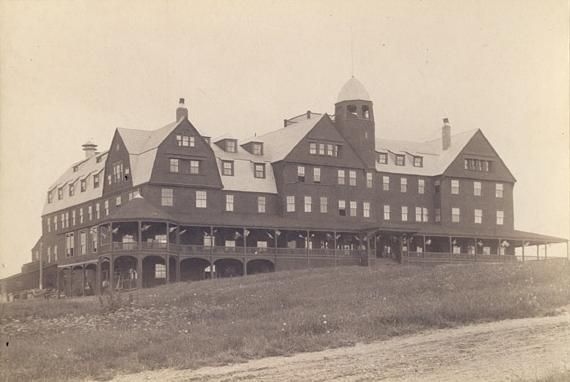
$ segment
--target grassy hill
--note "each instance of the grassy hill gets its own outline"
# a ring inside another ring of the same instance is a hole
[[[445,328],[477,322],[551,314],[559,307],[570,304],[570,267],[566,261],[515,264],[478,264],[429,267],[385,266],[376,268],[350,267],[289,272],[176,284],[124,294],[112,300],[105,298],[102,305],[95,297],[76,299],[20,302],[0,305],[0,331],[3,341],[9,343],[0,354],[0,380],[61,380],[86,377],[109,378],[115,373],[124,373],[163,367],[190,368],[348,345],[438,328]]]

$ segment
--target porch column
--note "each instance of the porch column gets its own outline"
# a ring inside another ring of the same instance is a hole
[[[453,253],[453,249],[452,238],[451,236],[448,237],[449,245],[449,257],[451,258]]]
[[[547,259],[548,251],[547,252],[547,247],[548,243],[545,242],[544,244],[545,248],[545,259]]]
[[[334,265],[336,268],[337,264],[337,230],[333,231],[334,246],[333,251]]]
[[[101,260],[99,256],[97,259],[96,267],[95,284],[95,293],[97,296],[101,295]]]
[[[501,245],[501,240],[499,237],[498,242],[496,249],[496,253],[498,257],[499,256],[501,255],[500,251]]]
[[[73,282],[72,284],[73,278],[73,268],[72,265],[69,269],[69,282],[68,284],[69,294],[66,293],[67,296],[71,297],[72,296],[73,288],[72,290]]]
[[[164,257],[165,263],[165,267],[166,275],[165,284],[169,284],[170,272],[170,267],[169,256],[167,253]]]
[[[82,265],[82,296],[85,296],[85,283],[86,279],[85,270],[85,265]]]
[[[310,233],[308,229],[306,232],[305,244],[306,248],[307,264],[308,268],[310,269],[311,267],[310,262],[309,249]]]
[[[215,243],[214,234],[214,230],[213,226],[210,226],[210,274],[212,281],[214,278],[214,269],[213,252],[213,248]]]
[[[137,245],[140,252],[142,249],[142,229],[141,222],[140,220],[136,223],[138,223],[138,236]]]
[[[477,253],[478,243],[478,239],[476,238],[474,238],[475,242],[473,243],[475,244],[474,247],[474,260],[476,263],[477,259]]]
[[[246,276],[247,274],[247,237],[246,232],[247,230],[244,226],[243,229],[243,257],[243,275]]]
[[[59,300],[60,296],[60,269],[58,266],[56,269],[56,281],[57,297]]]
[[[114,290],[114,258],[112,254],[109,257],[109,289],[111,294],[113,294]]]
[[[277,269],[276,264],[277,264],[277,260],[278,244],[278,238],[277,231],[279,230],[274,230],[274,251],[275,249],[274,258],[275,269]]]
[[[181,274],[180,267],[181,262],[180,255],[177,256],[176,272],[176,276],[175,274],[176,280],[176,282],[180,282],[181,278]]]
[[[136,285],[137,289],[142,289],[143,287],[143,263],[144,257],[140,254],[137,258],[137,271],[136,269],[137,274]]]
[[[522,243],[522,260],[524,263],[525,259],[525,242],[524,240],[520,243]]]
[[[536,248],[536,252],[537,260],[540,260],[539,251],[539,245],[537,242]]]
[[[170,234],[169,227],[169,223],[167,220],[166,225],[166,250],[168,251],[170,248]]]
[[[422,257],[425,258],[426,248],[426,236],[424,235],[422,235],[423,243],[423,248]]]

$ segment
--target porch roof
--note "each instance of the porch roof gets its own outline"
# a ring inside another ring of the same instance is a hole
[[[141,196],[135,196],[135,197],[122,206],[103,220],[106,221],[131,220],[158,220],[171,221],[176,220],[165,211],[153,205],[147,201]]]

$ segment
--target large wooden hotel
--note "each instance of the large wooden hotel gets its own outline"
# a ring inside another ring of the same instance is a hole
[[[117,129],[108,149],[100,153],[91,141],[82,146],[86,155],[61,175],[47,191],[41,219],[43,233],[32,250],[32,262],[24,265],[21,273],[3,281],[6,291],[37,288],[41,278],[42,288],[56,288],[67,295],[100,294],[102,287],[117,289],[149,287],[170,282],[234,276],[287,269],[349,265],[367,265],[382,257],[402,262],[441,260],[494,261],[516,261],[515,253],[526,246],[560,242],[564,239],[514,230],[513,194],[515,178],[480,129],[454,133],[448,120],[444,118],[440,137],[426,142],[394,141],[376,137],[373,103],[363,85],[353,77],[341,88],[333,115],[309,112],[284,120],[278,130],[241,141],[230,135],[213,138],[192,123],[184,99],[180,99],[173,122],[156,130]]]

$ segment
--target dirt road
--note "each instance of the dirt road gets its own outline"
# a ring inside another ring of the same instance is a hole
[[[116,377],[113,382],[126,382],[156,380],[172,382],[193,381],[329,381],[333,380],[346,381],[511,381],[532,380],[561,370],[570,369],[570,314],[566,312],[556,316],[502,321],[468,326],[455,329],[445,329],[368,344],[361,344],[351,347],[299,354],[291,357],[271,357],[238,364],[219,367],[206,367],[195,370],[169,370],[155,371]]]

